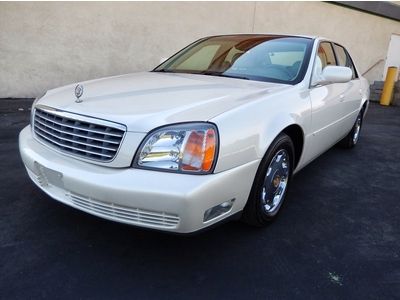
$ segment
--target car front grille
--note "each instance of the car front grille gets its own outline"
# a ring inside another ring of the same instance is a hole
[[[115,123],[84,117],[78,115],[45,109],[35,108],[33,124],[35,135],[40,139],[53,147],[66,153],[88,159],[106,162],[113,160],[116,155],[125,133],[124,126]]]
[[[150,227],[170,229],[176,228],[180,221],[179,216],[162,212],[149,211],[137,208],[126,207],[110,203],[101,202],[75,193],[68,193],[68,195],[74,205],[87,212],[107,218],[115,219],[121,222],[136,225],[145,225]]]

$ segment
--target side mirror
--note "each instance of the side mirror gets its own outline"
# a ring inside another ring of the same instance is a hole
[[[340,83],[342,83],[349,82],[352,78],[352,71],[350,68],[341,66],[326,66],[323,70],[321,76],[321,77],[317,82],[317,84]]]
[[[167,60],[169,58],[164,57],[160,59],[159,63],[161,64]]]

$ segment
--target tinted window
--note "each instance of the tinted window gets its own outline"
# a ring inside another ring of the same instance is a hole
[[[298,76],[302,62],[303,62],[307,47],[307,45],[300,43],[278,39],[267,42],[261,43],[237,57],[223,74],[229,74],[255,78],[260,77],[283,81],[292,81]]]
[[[352,71],[353,74],[352,79],[358,78],[357,77],[357,76],[355,68],[348,53],[347,52],[343,47],[335,44],[334,47],[339,66],[344,66],[348,67],[353,70]]]
[[[336,65],[336,62],[334,53],[332,48],[331,43],[327,42],[322,42],[319,47],[318,50],[318,57],[320,58],[322,66],[322,69],[328,65]]]
[[[191,70],[200,70],[207,69],[211,63],[217,52],[220,47],[219,45],[209,45],[200,49],[191,56],[181,62],[176,67],[177,69],[184,70],[190,69]]]
[[[316,54],[313,70],[312,80],[311,84],[313,85],[321,79],[322,73],[324,68],[329,65],[336,65],[336,61],[332,46],[330,42],[321,42],[318,48],[317,56]]]
[[[186,73],[226,77],[233,77],[245,79],[283,83],[294,84],[300,82],[304,77],[309,61],[312,44],[312,40],[307,38],[278,36],[256,35],[233,35],[229,36],[220,36],[208,38],[195,43],[184,49],[169,59],[154,70],[156,72]]]

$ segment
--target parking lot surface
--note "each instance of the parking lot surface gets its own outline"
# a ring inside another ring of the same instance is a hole
[[[392,107],[384,108],[372,103],[365,121],[359,144],[352,151],[334,147],[295,176],[284,207],[278,219],[265,229],[253,228],[238,222],[231,222],[194,236],[179,236],[146,230],[100,219],[56,202],[44,194],[29,180],[19,156],[17,140],[19,131],[29,122],[31,100],[3,99],[0,103],[0,281],[0,299],[116,299],[120,298],[141,299],[263,299],[271,298],[342,299],[395,299],[400,297],[400,108]]]

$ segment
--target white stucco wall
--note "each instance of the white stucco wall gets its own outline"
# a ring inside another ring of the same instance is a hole
[[[280,33],[322,35],[338,41],[347,47],[362,72],[379,59],[385,59],[391,33],[400,33],[400,23],[331,4],[319,2],[117,2],[100,2],[96,3],[70,2],[53,3],[47,2],[0,2],[0,97],[34,97],[48,89],[73,82],[112,75],[152,69],[159,61],[161,57],[168,57],[189,43],[203,36],[218,34],[255,32],[260,33]],[[366,75],[371,80],[382,78],[383,62]]]

